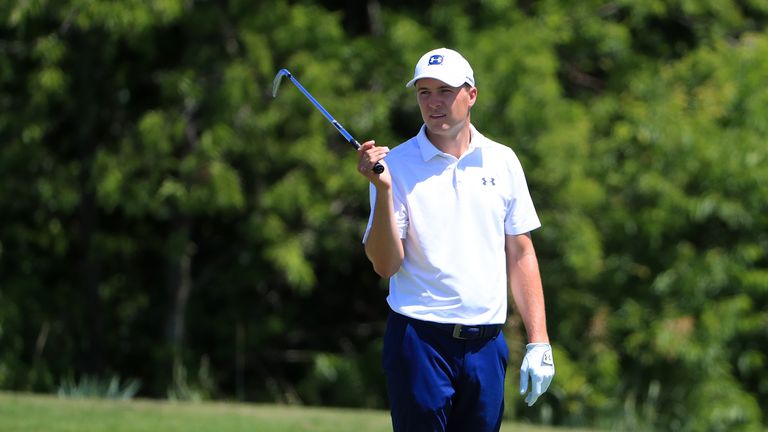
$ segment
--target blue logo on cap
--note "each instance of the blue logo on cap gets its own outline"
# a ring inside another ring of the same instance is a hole
[[[439,65],[443,63],[443,55],[433,55],[429,58],[428,65]]]

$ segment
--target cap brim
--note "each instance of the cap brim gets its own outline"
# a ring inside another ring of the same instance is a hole
[[[459,77],[458,78],[454,77],[448,78],[444,76],[437,76],[434,74],[422,74],[416,77],[415,77],[406,84],[406,87],[411,87],[415,85],[416,81],[426,78],[430,78],[438,80],[452,87],[460,87],[464,84],[469,82],[465,78]]]

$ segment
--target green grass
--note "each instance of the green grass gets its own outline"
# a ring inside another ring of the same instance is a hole
[[[295,407],[289,406],[210,402],[200,403],[186,403],[144,400],[122,401],[90,399],[66,399],[50,396],[0,392],[0,431],[9,432],[182,432],[304,432],[379,432],[391,431],[389,415],[387,411]],[[551,428],[505,423],[502,432],[576,432],[576,429]]]

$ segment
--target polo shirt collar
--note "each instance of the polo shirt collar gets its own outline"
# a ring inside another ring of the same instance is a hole
[[[416,138],[422,157],[425,162],[430,160],[437,155],[443,154],[428,138],[426,134],[426,125],[423,124]],[[471,138],[470,143],[465,155],[470,153],[477,147],[481,146],[484,136],[476,130],[474,126],[470,123]]]

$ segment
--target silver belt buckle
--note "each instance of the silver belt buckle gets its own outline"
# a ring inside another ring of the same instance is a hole
[[[452,334],[453,338],[460,339],[466,339],[461,336],[461,331],[463,327],[461,324],[455,324],[454,327],[453,332]]]

